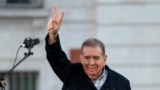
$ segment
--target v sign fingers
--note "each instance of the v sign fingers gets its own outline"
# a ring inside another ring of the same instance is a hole
[[[64,15],[64,11],[62,11],[60,16],[58,16],[58,13],[57,6],[54,6],[53,11],[53,18],[48,21],[48,30],[50,41],[54,41],[58,33],[60,27],[62,23]]]
[[[62,11],[60,16],[58,16],[57,7],[58,6],[54,6],[53,11],[54,12],[53,16],[54,14],[53,19],[54,20],[56,24],[62,24],[63,19],[64,15],[64,11]]]

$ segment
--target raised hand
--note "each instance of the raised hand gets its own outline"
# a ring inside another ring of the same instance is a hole
[[[54,6],[53,11],[53,18],[51,18],[48,22],[48,29],[49,37],[49,41],[50,43],[54,43],[56,40],[57,35],[60,27],[62,23],[64,15],[64,11],[62,11],[60,16],[57,15],[57,6]]]

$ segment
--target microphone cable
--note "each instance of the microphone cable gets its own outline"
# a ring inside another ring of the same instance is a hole
[[[17,50],[15,59],[13,64],[13,68],[15,66],[17,59],[18,54],[20,50],[20,48],[23,46],[19,46]]]

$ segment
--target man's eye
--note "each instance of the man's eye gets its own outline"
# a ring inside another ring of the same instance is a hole
[[[94,57],[95,60],[100,59],[100,57]]]
[[[84,59],[89,59],[89,57],[84,57]]]

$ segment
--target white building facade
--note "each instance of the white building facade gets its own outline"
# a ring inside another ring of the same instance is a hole
[[[132,90],[160,90],[160,82],[159,78],[160,74],[158,71],[160,70],[160,54],[159,56],[160,50],[160,18],[159,20],[160,12],[160,0],[0,0],[0,39],[1,37],[0,46],[0,73],[8,71],[13,65],[17,49],[22,44],[25,37],[40,38],[40,44],[34,46],[32,50],[34,54],[20,64],[14,71],[12,75],[6,76],[7,86],[7,90],[60,90],[62,86],[62,82],[60,81],[52,70],[47,61],[44,46],[45,48],[45,43],[44,39],[47,32],[47,22],[49,18],[53,16],[53,5],[57,4],[59,11],[64,10],[65,12],[64,21],[59,33],[63,49],[67,54],[70,59],[70,50],[75,48],[79,48],[84,40],[91,37],[97,38],[101,40],[105,43],[106,47],[106,54],[108,55],[108,59],[107,64],[113,69],[118,72],[122,74],[130,80],[131,84]],[[21,49],[19,53],[17,62],[22,58],[24,53],[28,49]]]

